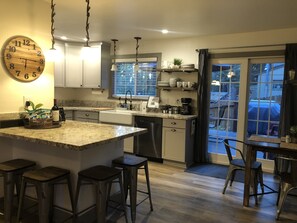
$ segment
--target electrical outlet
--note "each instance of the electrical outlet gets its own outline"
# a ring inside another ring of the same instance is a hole
[[[24,107],[28,107],[30,104],[29,105],[30,98],[26,96],[23,96],[23,103]]]

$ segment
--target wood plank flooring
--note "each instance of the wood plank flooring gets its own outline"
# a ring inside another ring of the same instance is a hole
[[[271,194],[259,196],[259,205],[255,206],[253,197],[250,202],[251,207],[245,208],[242,205],[243,191],[243,184],[238,182],[234,182],[232,187],[228,187],[224,196],[222,190],[224,184],[224,180],[185,172],[181,168],[169,166],[158,163],[150,162],[149,166],[151,186],[154,207],[154,211],[150,213],[149,201],[147,200],[137,207],[136,223],[143,223],[222,223],[271,223],[275,222],[280,223],[297,223],[297,197],[289,196],[286,201],[284,209],[279,221],[275,220],[276,205],[275,205],[277,194]],[[277,181],[271,174],[265,174],[264,181],[267,185],[277,188]],[[144,174],[140,170],[139,179],[139,189],[145,190]],[[85,216],[80,222],[92,223],[91,217]],[[124,216],[116,220],[110,220],[107,222],[114,222],[125,223]],[[3,217],[0,215],[0,222],[3,223]],[[128,213],[129,222],[131,222],[130,217]]]

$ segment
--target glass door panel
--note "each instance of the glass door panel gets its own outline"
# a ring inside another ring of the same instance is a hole
[[[235,138],[236,140],[237,130],[238,109],[239,91],[240,69],[240,64],[213,64],[211,73],[212,77],[211,82],[211,86],[209,112],[209,125],[208,148],[208,152],[211,153],[222,154],[226,154],[225,149],[223,142],[224,138]]]
[[[276,59],[271,61],[255,60],[250,60],[249,71],[250,80],[249,89],[248,119],[247,126],[247,137],[253,134],[258,135],[273,136],[278,137],[279,131],[278,133],[279,128],[280,116],[281,102],[283,85],[284,69],[284,64],[281,59]],[[258,158],[273,158],[268,154],[264,154],[260,151],[257,155]]]

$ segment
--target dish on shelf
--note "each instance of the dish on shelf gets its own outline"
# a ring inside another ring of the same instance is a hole
[[[183,68],[186,69],[184,68],[190,69],[194,69],[195,67],[195,65],[193,64],[185,64],[181,65],[182,70]]]
[[[165,87],[169,86],[169,81],[158,81],[157,84],[157,86],[161,86]]]

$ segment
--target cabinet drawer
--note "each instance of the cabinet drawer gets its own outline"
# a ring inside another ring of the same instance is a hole
[[[99,114],[98,112],[86,111],[75,111],[74,114],[74,116],[76,120],[79,119],[93,119],[97,120],[98,123],[99,118]]]
[[[84,118],[78,118],[74,119],[77,121],[86,122],[94,123],[98,123],[98,119],[94,119]]]
[[[184,120],[168,119],[163,119],[163,127],[179,128],[185,128],[186,126],[186,121]]]

